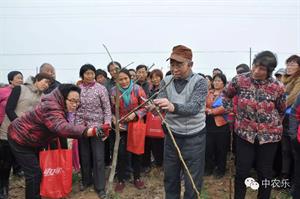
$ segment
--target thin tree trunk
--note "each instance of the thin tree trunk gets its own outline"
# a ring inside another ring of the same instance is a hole
[[[115,111],[116,122],[115,127],[115,139],[113,155],[113,159],[110,173],[108,181],[107,192],[108,198],[111,198],[114,194],[113,187],[113,183],[116,169],[118,154],[120,140],[120,136],[119,121],[120,117],[119,113],[120,99],[119,100],[120,93],[117,86],[116,86]]]

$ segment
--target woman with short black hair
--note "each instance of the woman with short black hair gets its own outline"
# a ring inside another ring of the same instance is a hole
[[[225,175],[226,167],[227,153],[229,145],[230,134],[229,127],[227,120],[227,114],[225,114],[225,110],[222,103],[222,92],[227,82],[226,75],[218,73],[212,79],[213,89],[210,90],[206,99],[206,126],[207,130],[206,145],[206,160],[205,169],[206,175],[214,174],[216,178],[221,178]]]
[[[90,64],[84,64],[80,69],[79,75],[82,79],[77,83],[81,90],[81,94],[80,98],[81,104],[75,114],[75,124],[79,125],[94,126],[99,126],[105,124],[110,126],[111,122],[111,110],[109,98],[107,90],[104,86],[100,84],[95,81],[96,70],[94,66]],[[104,150],[104,141],[100,139],[94,138],[90,138],[82,137],[78,139],[81,170],[82,181],[80,187],[81,191],[85,190],[88,187],[93,184],[95,190],[99,197],[104,198],[105,196],[105,173]]]
[[[273,172],[273,164],[278,145],[282,137],[282,120],[285,108],[285,99],[284,86],[272,77],[272,73],[277,65],[277,59],[275,54],[270,51],[262,51],[256,55],[253,61],[252,69],[250,73],[245,73],[235,76],[227,85],[223,91],[223,105],[227,112],[232,112],[232,98],[236,97],[237,99],[235,126],[236,142],[236,164],[235,187],[235,199],[245,199],[246,191],[245,179],[250,176],[250,171],[254,163],[257,173],[259,186],[257,198],[264,199],[270,199],[272,186],[263,186],[262,183],[271,181]],[[256,185],[251,188],[258,189]]]

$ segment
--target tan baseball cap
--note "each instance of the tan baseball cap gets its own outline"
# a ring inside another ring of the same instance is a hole
[[[167,60],[171,59],[175,60],[179,62],[187,62],[192,61],[192,50],[189,48],[183,45],[178,45],[173,47],[171,55]]]

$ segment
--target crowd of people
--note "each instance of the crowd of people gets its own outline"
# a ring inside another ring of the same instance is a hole
[[[42,173],[39,164],[39,151],[51,144],[52,149],[57,148],[57,138],[63,148],[68,149],[67,138],[72,138],[73,162],[74,170],[81,170],[80,190],[83,191],[92,185],[99,198],[106,198],[106,184],[105,171],[112,163],[116,125],[119,124],[120,138],[116,175],[117,182],[114,190],[121,193],[126,188],[126,184],[133,173],[133,185],[138,189],[147,189],[147,179],[141,177],[143,172],[148,173],[153,167],[162,168],[164,172],[165,199],[179,199],[181,194],[181,180],[185,181],[184,199],[197,199],[197,193],[194,189],[193,184],[200,193],[203,186],[203,177],[212,175],[216,179],[222,179],[228,171],[227,158],[229,153],[233,153],[235,169],[234,198],[239,199],[245,198],[247,188],[244,181],[251,176],[252,168],[257,174],[257,181],[259,185],[257,198],[269,199],[274,186],[270,183],[274,178],[288,182],[289,193],[296,199],[300,197],[300,56],[294,54],[286,59],[286,66],[273,73],[278,64],[276,56],[272,51],[259,52],[254,58],[251,68],[245,64],[236,65],[236,76],[230,81],[220,67],[213,69],[212,75],[193,72],[193,54],[191,49],[183,45],[174,46],[169,58],[170,70],[164,77],[162,70],[156,69],[150,70],[147,66],[142,64],[133,69],[126,69],[117,61],[109,62],[106,70],[97,69],[91,64],[84,64],[79,70],[79,79],[76,84],[62,84],[56,80],[55,69],[50,63],[41,64],[39,73],[23,82],[22,71],[12,71],[8,73],[8,84],[0,88],[0,199],[8,199],[10,173],[12,167],[20,168],[18,172],[25,176],[25,198],[30,199],[40,198],[40,187]],[[170,133],[172,134],[192,177],[193,183],[184,169],[173,142]],[[154,99],[134,112],[130,111],[150,98]],[[157,108],[163,114],[165,123],[158,117]],[[119,110],[120,123],[116,119],[117,106]]]

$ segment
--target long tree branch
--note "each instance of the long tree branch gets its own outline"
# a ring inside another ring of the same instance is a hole
[[[141,76],[137,78],[133,83],[133,86],[135,84],[140,80]],[[154,63],[148,68],[150,69],[147,69],[147,73],[155,64]],[[120,97],[121,98],[126,92],[125,92],[121,94]]]
[[[159,93],[160,93],[170,85],[170,83],[174,80],[174,76],[171,80],[160,89],[151,96],[145,101],[138,106],[133,109],[119,120],[119,122],[121,122],[125,120],[128,116],[139,109],[152,100],[157,97]]]
[[[118,155],[119,146],[120,138],[119,119],[119,97],[120,93],[118,89],[116,89],[116,98],[115,111],[116,121],[115,134],[116,134],[114,146],[112,165],[109,176],[107,189],[106,193],[107,191],[108,198],[112,198],[113,196],[113,182],[115,174],[117,161]],[[107,47],[103,44],[103,46],[105,49],[110,58],[112,63],[114,64],[114,62],[110,53]],[[118,85],[118,82],[115,83]]]
[[[154,104],[152,99],[148,100],[145,100],[145,102],[147,101],[155,106],[155,109],[159,116],[162,122],[166,127],[168,132],[168,134],[170,137],[174,146],[175,146],[177,152],[180,160],[187,174],[192,185],[193,189],[194,190],[196,194],[198,199],[200,199],[200,194],[197,188],[189,170],[184,160],[180,150],[177,144],[170,128],[168,124],[160,111],[160,108]]]
[[[112,57],[108,49],[105,44],[102,44],[110,58],[111,61],[114,62]]]
[[[123,67],[124,68],[126,68],[131,65],[135,63],[134,62],[130,62],[130,63]]]

